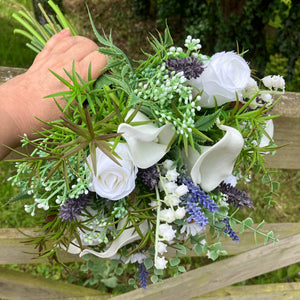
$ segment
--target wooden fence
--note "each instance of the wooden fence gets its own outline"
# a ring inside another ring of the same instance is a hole
[[[300,282],[247,286],[231,286],[231,285],[254,277],[295,263],[300,262],[300,223],[279,223],[264,225],[265,232],[272,230],[281,239],[274,247],[273,244],[264,245],[263,240],[259,238],[256,245],[253,239],[253,233],[247,231],[241,235],[239,244],[234,243],[229,239],[223,240],[223,244],[230,257],[182,274],[178,277],[167,279],[161,284],[150,285],[146,290],[140,289],[118,296],[114,296],[95,290],[52,280],[39,278],[22,272],[12,271],[0,266],[0,299],[111,299],[120,300],[151,299],[160,300],[172,298],[176,300],[193,299],[212,300],[216,299],[227,300],[241,300],[300,299]],[[276,114],[281,114],[281,117],[275,120],[275,140],[278,145],[287,144],[289,145],[278,150],[275,156],[267,157],[268,168],[300,169],[300,94],[294,93],[286,93],[272,112]],[[32,261],[32,255],[26,253],[34,250],[22,243],[26,239],[16,228],[0,229],[0,265],[19,263],[39,263],[46,260],[41,259]],[[16,69],[0,67],[0,84],[18,74],[22,73],[25,69]],[[79,260],[78,256],[62,253],[61,257],[64,262]],[[35,234],[34,229],[28,228],[22,230],[29,234]]]

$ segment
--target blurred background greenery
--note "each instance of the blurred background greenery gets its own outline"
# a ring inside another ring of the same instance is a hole
[[[244,57],[256,71],[259,78],[269,74],[279,74],[285,77],[288,91],[300,92],[300,2],[292,0],[101,0],[55,0],[74,26],[78,34],[94,39],[84,3],[87,2],[98,30],[111,31],[115,44],[124,50],[131,59],[139,59],[142,55],[141,49],[149,50],[146,38],[148,33],[156,34],[156,30],[163,31],[166,19],[176,45],[180,45],[188,34],[201,39],[204,54],[210,55],[218,51],[249,50]],[[256,209],[242,212],[246,215],[250,215],[257,223],[264,219],[268,223],[283,222],[300,222],[300,170],[270,170],[273,180],[282,183],[275,199],[277,205],[268,209],[263,196],[268,190],[268,186],[262,187],[260,176],[253,177],[251,183],[242,187],[250,194]],[[0,0],[0,66],[20,67],[28,68],[36,55],[25,46],[26,40],[23,36],[13,34],[13,29],[21,26],[10,16],[22,6],[36,14],[37,19],[41,18],[36,9],[38,1],[47,7],[46,0]],[[109,268],[107,263],[100,262],[92,265],[78,263],[70,264],[72,272],[67,271],[59,265],[42,264],[38,265],[11,265],[7,267],[54,279],[58,279],[117,293],[129,289],[125,272],[121,280],[112,287],[104,284],[105,278],[101,277],[104,268]],[[38,220],[25,213],[23,207],[25,203],[19,202],[4,205],[17,192],[6,180],[13,172],[13,166],[0,161],[0,227],[35,227]],[[299,263],[240,284],[298,281]],[[186,259],[186,269],[198,267],[207,262],[203,257],[196,259]]]

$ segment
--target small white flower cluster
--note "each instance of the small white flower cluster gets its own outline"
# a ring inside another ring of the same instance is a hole
[[[124,259],[122,256],[122,262],[123,260],[124,264],[133,263],[137,263],[142,264],[143,262],[147,257],[145,254],[141,253],[136,253],[138,254],[134,254],[130,255],[128,259]]]
[[[180,47],[176,47],[172,46],[171,48],[170,46],[168,53],[167,51],[167,55],[172,56],[180,56],[181,53],[183,53],[183,49]]]
[[[279,89],[284,90],[285,88],[285,81],[283,77],[279,75],[268,75],[262,79],[263,84],[268,88],[272,90],[273,89],[277,91]]]
[[[200,39],[195,39],[191,37],[193,36],[189,35],[188,35],[185,41],[184,47],[185,46],[190,51],[197,51],[201,49],[202,47],[202,45],[200,43]]]
[[[33,216],[35,215],[35,211],[36,203],[35,203],[31,205],[24,205],[24,208],[25,212],[30,213],[32,217]]]
[[[183,134],[187,137],[191,134],[194,123],[196,112],[202,110],[198,103],[202,97],[198,96],[194,99],[192,92],[193,88],[186,85],[187,80],[184,75],[183,71],[177,73],[173,70],[170,77],[166,68],[165,63],[162,63],[155,75],[145,83],[139,82],[139,88],[134,90],[134,93],[139,97],[145,100],[154,100],[157,105],[160,108],[154,111],[158,119],[162,123],[172,123],[177,133],[183,135]],[[169,107],[172,99],[178,99],[179,103],[178,109],[182,112],[182,120],[175,115]]]
[[[180,206],[180,197],[184,195],[188,192],[187,186],[183,184],[179,186],[176,182],[178,178],[179,174],[174,166],[174,162],[170,160],[167,160],[162,163],[161,172],[164,177],[159,183],[159,187],[161,191],[165,192],[164,200],[162,200],[161,211],[160,209],[159,218],[160,222],[165,222],[160,224],[158,232],[159,238],[158,242],[156,246],[156,251],[161,255],[167,251],[167,246],[164,242],[172,243],[174,238],[175,238],[176,232],[170,224],[177,219],[183,219],[186,213],[185,208]],[[167,261],[164,256],[160,257],[156,257],[155,264],[156,269],[162,269],[166,268]]]

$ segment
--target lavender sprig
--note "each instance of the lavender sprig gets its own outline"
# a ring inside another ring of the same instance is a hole
[[[215,212],[218,210],[218,206],[216,204],[204,191],[200,189],[200,187],[194,184],[191,178],[182,179],[182,183],[186,185],[188,189],[188,194],[181,198],[185,203],[185,209],[190,215],[186,221],[189,222],[195,221],[199,226],[204,227],[208,224],[208,219],[204,215],[202,208],[205,208],[209,210],[209,212]]]
[[[242,209],[245,205],[249,208],[253,208],[253,204],[251,200],[250,201],[250,196],[244,191],[239,190],[237,187],[230,185],[232,184],[222,182],[218,187],[218,190],[222,193],[228,196],[227,203],[232,204],[234,207]]]
[[[232,240],[236,242],[240,241],[239,240],[239,237],[231,227],[229,223],[229,220],[226,218],[224,218],[221,222],[225,223],[225,226],[224,233],[229,235]]]
[[[144,264],[142,263],[137,263],[139,275],[140,283],[142,288],[146,290],[148,279],[149,270],[148,272]]]

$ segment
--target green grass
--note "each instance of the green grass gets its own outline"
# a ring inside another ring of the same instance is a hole
[[[27,40],[22,36],[13,34],[14,28],[20,28],[19,24],[12,18],[12,13],[18,10],[17,4],[24,5],[27,9],[32,10],[31,4],[31,0],[22,0],[14,1],[4,0],[0,0],[0,42],[0,66],[20,67],[27,68],[31,65],[34,59],[35,55],[32,50],[31,50],[25,46]]]

